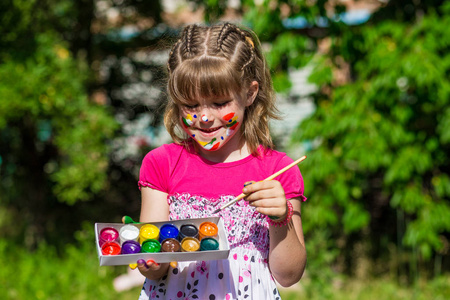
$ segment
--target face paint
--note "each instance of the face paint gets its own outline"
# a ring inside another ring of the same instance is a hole
[[[180,105],[180,125],[185,132],[200,146],[200,152],[208,152],[217,151],[217,154],[222,149],[227,149],[225,151],[239,147],[241,137],[238,133],[243,122],[247,105],[246,101],[238,95],[230,95],[232,96],[191,99],[189,105]],[[226,147],[223,145],[230,145],[232,146]]]
[[[211,151],[215,150],[219,147],[220,143],[221,142],[217,142],[215,145],[214,143],[216,140],[216,138],[213,138],[209,143],[207,142],[197,141],[205,150],[209,150]]]
[[[238,116],[234,116],[236,115],[233,113],[231,113],[226,115],[222,118],[227,122],[226,128],[227,127],[226,135],[229,136],[231,136],[236,128],[238,126],[239,122],[237,122]]]
[[[187,114],[185,119],[183,116],[182,121],[183,119],[183,125],[184,123],[185,127],[189,127],[193,125],[193,119],[197,118],[197,117],[194,113],[194,117],[189,114]]]

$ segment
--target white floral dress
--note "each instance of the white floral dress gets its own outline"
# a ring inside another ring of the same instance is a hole
[[[228,259],[211,261],[179,262],[176,268],[170,267],[167,275],[156,281],[146,279],[139,298],[140,300],[149,299],[209,299],[213,300],[222,299],[281,299],[268,265],[269,237],[267,220],[245,201],[240,201],[218,213],[223,219],[230,246],[230,254]],[[191,196],[187,194],[169,195],[170,214],[168,219],[172,220],[194,218],[200,218],[212,216],[213,211],[233,198],[233,196],[223,196],[219,199],[209,199],[199,196]]]

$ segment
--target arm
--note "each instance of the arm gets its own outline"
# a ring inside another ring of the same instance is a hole
[[[285,287],[290,286],[298,282],[302,276],[306,265],[306,252],[301,222],[300,207],[300,199],[297,198],[286,200],[284,190],[279,182],[275,180],[265,181],[257,182],[244,188],[243,193],[251,193],[246,199],[250,205],[256,207],[256,210],[262,214],[284,218],[287,213],[286,201],[291,201],[294,210],[294,214],[291,221],[285,226],[280,227],[272,226],[269,227],[270,242],[269,257],[269,264],[272,274],[279,284]]]
[[[157,190],[146,187],[141,187],[141,207],[140,222],[152,222],[169,221],[169,206],[167,200],[167,193],[162,192]],[[148,265],[142,263],[138,264],[138,268],[142,275],[148,278],[153,280],[157,280],[163,276],[167,273],[169,267],[169,263],[159,264],[155,263],[151,263]]]

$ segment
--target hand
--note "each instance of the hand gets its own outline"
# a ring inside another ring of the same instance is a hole
[[[137,267],[141,274],[147,278],[154,280],[158,280],[161,276],[160,272],[161,270],[161,264],[156,263],[152,260],[148,260],[147,262],[143,259],[139,259],[137,262]],[[163,265],[167,265],[169,264],[165,264]]]
[[[268,181],[250,182],[246,183],[242,193],[250,194],[243,199],[249,202],[249,205],[254,206],[259,213],[270,216],[275,217],[282,219],[287,215],[287,202],[284,190],[279,181],[273,180]]]

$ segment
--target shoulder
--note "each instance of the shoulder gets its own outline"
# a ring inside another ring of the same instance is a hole
[[[150,151],[146,154],[144,158],[144,162],[150,160],[163,160],[172,158],[180,155],[184,148],[183,146],[176,144],[172,143],[170,144],[165,144]]]
[[[263,163],[271,168],[283,167],[288,165],[294,161],[293,159],[289,157],[286,153],[271,149],[265,148],[261,145],[258,149],[258,158],[260,159],[261,163]]]

